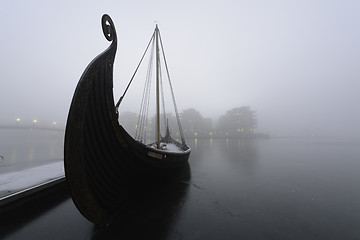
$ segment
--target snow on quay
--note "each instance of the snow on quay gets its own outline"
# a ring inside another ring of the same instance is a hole
[[[31,168],[25,170],[0,174],[0,197],[22,190],[29,188],[48,181],[64,176],[64,164],[62,160],[58,162]]]

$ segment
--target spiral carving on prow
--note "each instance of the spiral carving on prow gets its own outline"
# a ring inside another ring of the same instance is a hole
[[[112,20],[109,15],[105,14],[102,17],[102,27],[105,38],[109,41],[117,40],[116,39],[116,32],[115,27]]]

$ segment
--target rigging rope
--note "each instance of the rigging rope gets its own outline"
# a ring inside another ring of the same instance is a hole
[[[151,85],[154,51],[155,45],[156,29],[151,37],[149,42],[134,73],[131,78],[123,94],[118,101],[116,105],[116,111],[118,114],[118,109],[133,80],[147,52],[150,45],[152,44],[151,51],[145,83],[140,110],[139,116],[136,129],[135,138],[139,141],[146,143],[146,133],[148,121],[148,116],[150,99]],[[161,50],[164,61],[165,66],[170,89],[176,117],[181,138],[182,144],[184,146],[186,145],[183,130],[181,124],[179,115],[176,103],[173,89],[164,50],[160,33],[158,29],[158,39],[160,39]],[[163,115],[163,120],[165,128],[165,132],[168,127],[165,110],[165,106],[163,85],[163,81],[161,71],[160,57],[158,57],[159,75],[159,82],[161,90],[161,95]]]
[[[162,126],[164,126],[164,130],[165,132],[167,127],[166,114],[165,106],[164,95],[163,86],[161,66],[159,62],[159,68],[160,66],[159,73],[159,79],[161,92],[160,96],[161,95],[162,106],[163,114],[163,122]],[[160,63],[160,58],[159,61]]]
[[[138,65],[133,75],[132,75],[131,79],[126,88],[123,94],[119,99],[116,105],[116,111],[118,114],[118,109],[123,99],[131,84],[133,80],[135,75],[136,75],[137,71],[138,70],[140,65],[141,65],[143,59],[150,45],[150,44],[155,36],[155,32],[154,32],[146,48]]]
[[[171,92],[174,106],[174,110],[175,110],[176,117],[178,124],[180,134],[183,146],[184,145],[186,145],[184,135],[182,128],[178,111],[175,99],[174,92],[173,90],[169,72],[166,59],[161,37],[160,32],[159,30],[159,35],[160,43],[164,60],[165,65],[168,79]]]
[[[146,141],[146,127],[148,120],[148,112],[150,99],[151,85],[152,75],[153,59],[154,45],[155,45],[153,40],[152,44],[150,56],[148,66],[145,83],[140,110],[137,126],[136,130],[135,139],[145,143]]]

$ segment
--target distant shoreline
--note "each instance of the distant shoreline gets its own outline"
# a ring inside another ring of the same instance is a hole
[[[31,126],[18,126],[2,125],[4,126],[0,126],[0,129],[7,129],[24,130],[41,130],[54,131],[63,132],[66,130],[62,128],[51,127],[47,127]]]
[[[336,136],[318,136],[306,135],[302,136],[298,135],[275,135],[260,133],[255,133],[250,135],[230,136],[232,135],[226,136],[223,135],[219,136],[208,136],[198,135],[197,137],[189,135],[189,136],[184,135],[186,139],[291,139],[312,138],[322,138],[324,139],[333,138]],[[39,130],[48,131],[65,132],[65,128],[48,127],[30,126],[18,126],[4,125],[0,125],[0,130],[3,129],[24,130]]]

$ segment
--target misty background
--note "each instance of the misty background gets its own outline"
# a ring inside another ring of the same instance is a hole
[[[41,126],[51,125],[55,121],[59,127],[65,126],[68,111],[76,85],[83,71],[93,58],[109,46],[109,42],[104,38],[101,27],[101,16],[106,12],[113,20],[118,34],[118,46],[114,70],[114,94],[116,100],[121,95],[133,73],[154,29],[156,21],[159,25],[179,111],[194,107],[202,116],[216,121],[219,117],[235,107],[248,106],[256,113],[258,125],[256,132],[285,135],[313,134],[319,136],[360,136],[360,114],[358,109],[360,84],[360,69],[358,65],[360,58],[360,34],[359,30],[360,16],[360,2],[351,0],[260,1],[145,1],[0,1],[0,51],[1,55],[0,74],[0,125],[16,124],[16,119],[20,118],[23,124],[30,124],[36,119]],[[137,112],[140,105],[143,87],[141,82],[135,82],[131,87],[119,110]]]

